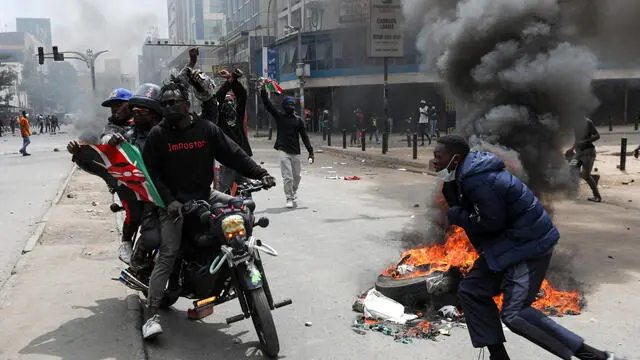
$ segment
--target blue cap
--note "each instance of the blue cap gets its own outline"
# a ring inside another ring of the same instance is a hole
[[[296,102],[295,98],[294,98],[290,96],[286,96],[282,99],[282,103],[283,105],[288,104],[295,104]]]
[[[109,98],[104,101],[100,104],[104,107],[110,107],[114,102],[119,101],[126,101],[128,102],[132,96],[132,92],[129,90],[122,88],[118,88],[113,91],[109,97]]]

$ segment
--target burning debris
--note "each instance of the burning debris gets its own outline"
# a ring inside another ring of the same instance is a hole
[[[405,251],[398,263],[387,268],[379,275],[375,288],[359,297],[353,305],[353,310],[363,314],[354,323],[355,331],[362,334],[362,330],[378,331],[393,337],[397,342],[411,343],[413,338],[432,339],[439,335],[448,335],[452,327],[464,327],[464,315],[458,305],[456,293],[459,282],[471,269],[475,261],[479,257],[462,228],[455,227],[447,234],[446,243],[420,247]],[[581,295],[576,291],[562,291],[554,288],[546,279],[542,284],[538,297],[532,306],[548,315],[557,316],[580,314],[583,305]],[[494,298],[498,309],[502,308],[502,294]]]

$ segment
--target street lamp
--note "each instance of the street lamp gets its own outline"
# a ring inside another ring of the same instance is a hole
[[[96,91],[95,64],[97,57],[109,51],[108,50],[104,50],[94,53],[93,49],[87,49],[84,55],[80,52],[72,51],[64,52],[64,54],[70,53],[71,54],[77,55],[77,57],[65,57],[67,58],[80,60],[84,62],[90,70],[92,83],[92,88],[94,95]]]

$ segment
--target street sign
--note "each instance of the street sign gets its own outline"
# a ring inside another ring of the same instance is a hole
[[[368,35],[368,51],[369,57],[404,57],[403,30],[402,0],[371,0],[370,17],[370,21]]]

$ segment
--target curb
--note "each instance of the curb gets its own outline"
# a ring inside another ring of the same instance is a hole
[[[46,227],[49,218],[52,211],[53,207],[59,203],[70,182],[71,179],[77,169],[77,165],[74,164],[68,175],[56,194],[56,196],[42,218],[40,219],[39,224],[34,234],[30,237],[22,251],[23,255],[33,250],[42,236]]]
[[[149,359],[148,353],[144,341],[142,337],[141,330],[143,322],[143,315],[142,302],[138,294],[132,290],[126,292],[130,294],[126,297],[127,309],[127,316],[128,320],[132,325],[129,330],[132,343],[133,353],[131,359],[141,360],[145,360]]]
[[[428,165],[420,163],[416,161],[411,161],[389,157],[385,158],[381,157],[385,155],[377,155],[362,153],[341,151],[343,150],[325,146],[320,146],[317,148],[324,152],[343,158],[358,160],[364,160],[368,161],[368,165],[383,167],[387,167],[396,169],[403,168],[408,172],[431,175],[435,177],[435,172],[428,169]]]

